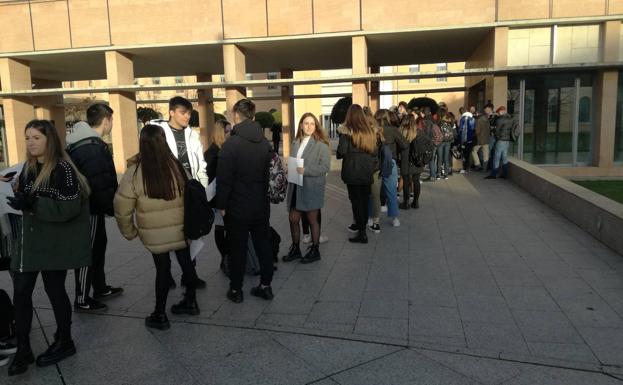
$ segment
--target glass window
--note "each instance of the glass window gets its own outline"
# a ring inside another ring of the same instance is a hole
[[[558,104],[559,100],[558,98],[558,94],[557,91],[554,95],[550,95],[549,101],[548,114],[548,122],[551,123],[555,123],[558,119]]]
[[[591,113],[591,101],[590,97],[586,96],[582,96],[579,101],[579,122],[582,123],[590,122],[591,116],[590,111]]]
[[[578,91],[579,95],[578,106],[578,125],[577,162],[583,164],[590,164],[592,156],[592,136],[593,126],[591,120],[592,112],[593,86],[592,82],[594,78],[589,74],[584,74],[580,76],[580,87]]]
[[[615,130],[614,153],[614,160],[617,162],[623,162],[623,71],[619,71],[618,85],[617,100],[616,117]]]
[[[248,73],[245,75],[245,79],[248,80],[253,80],[253,75],[251,73]]]
[[[447,63],[438,63],[436,67],[436,71],[439,72],[447,71]],[[447,81],[447,77],[438,77],[437,80],[439,82],[445,82]]]
[[[276,72],[270,72],[268,73],[267,74],[267,79],[271,80],[278,79],[278,73]],[[270,85],[266,88],[271,89],[276,89],[277,87],[273,85]]]
[[[161,81],[159,77],[156,77],[152,78],[152,84],[156,85],[160,85],[161,83]]]
[[[420,65],[418,64],[416,65],[410,65],[409,68],[409,72],[415,74],[419,73],[420,71]],[[410,80],[409,78],[409,83],[419,83],[420,79],[418,78],[411,78]]]
[[[180,84],[184,83],[184,77],[182,76],[176,76],[175,79],[175,84]]]

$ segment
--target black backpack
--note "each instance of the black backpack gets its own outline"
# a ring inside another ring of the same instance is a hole
[[[210,233],[214,219],[214,213],[208,202],[205,189],[199,181],[192,179],[188,179],[185,184],[184,197],[184,233],[187,239],[196,240]]]
[[[388,144],[381,144],[379,147],[379,154],[380,172],[380,176],[385,178],[390,177],[392,172],[393,166],[392,160],[393,158],[391,150]]]
[[[423,134],[418,134],[414,140],[410,144],[409,155],[409,159],[410,163],[417,167],[423,167],[429,163],[433,158],[435,147],[434,143],[427,135]]]

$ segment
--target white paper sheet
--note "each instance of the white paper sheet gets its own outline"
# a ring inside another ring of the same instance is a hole
[[[296,184],[303,187],[303,175],[299,174],[297,170],[298,167],[304,167],[304,159],[300,159],[292,157],[288,157],[288,182]]]
[[[224,226],[224,220],[218,209],[214,209],[214,219],[213,226]]]

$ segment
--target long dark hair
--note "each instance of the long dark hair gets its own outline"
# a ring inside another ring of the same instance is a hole
[[[161,126],[148,124],[142,128],[139,141],[139,165],[142,171],[143,187],[147,196],[153,199],[161,199],[169,201],[175,199],[178,195],[182,195],[184,186],[186,179],[185,171],[179,161],[175,158],[167,144],[165,134]]]
[[[352,133],[352,142],[355,147],[369,153],[374,154],[376,150],[377,136],[375,131],[366,116],[361,106],[357,104],[352,104],[348,110],[344,124]]]

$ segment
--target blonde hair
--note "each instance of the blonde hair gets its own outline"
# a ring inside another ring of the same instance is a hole
[[[417,136],[417,124],[419,117],[417,119],[411,114],[405,117],[401,123],[400,130],[402,134],[409,143],[413,141]]]
[[[214,143],[220,149],[225,141],[225,129],[228,122],[221,120],[215,121],[214,127],[210,134],[209,143]]]
[[[353,144],[355,147],[371,154],[376,154],[377,135],[374,129],[370,124],[368,119],[361,106],[357,104],[354,104],[349,107],[344,124],[351,132],[351,136]]]

